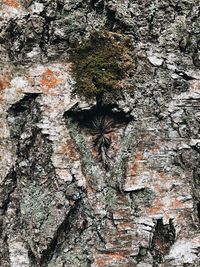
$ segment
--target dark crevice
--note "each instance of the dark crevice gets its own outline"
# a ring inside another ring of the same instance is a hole
[[[18,163],[24,158],[28,157],[29,151],[30,149],[33,145],[36,139],[39,130],[36,125],[36,124],[39,120],[39,106],[36,100],[36,98],[41,94],[33,93],[28,93],[19,101],[11,106],[8,111],[8,116],[10,127],[11,137],[14,141],[16,143],[17,149]],[[27,138],[23,140],[22,138],[21,140],[21,135],[27,132]]]
[[[10,267],[9,260],[9,256],[8,241],[7,243],[8,237],[5,225],[4,218],[5,217],[10,203],[11,203],[12,199],[12,195],[15,191],[17,187],[17,176],[15,171],[13,167],[12,169],[4,179],[4,183],[1,185],[0,192],[0,239],[1,239],[3,243],[3,248],[1,252],[0,250],[0,266]],[[16,218],[18,216],[17,212],[16,214]]]
[[[10,126],[11,137],[16,145],[17,149],[17,158],[15,168],[14,177],[15,177],[14,181],[20,178],[19,183],[19,188],[22,193],[25,186],[27,191],[31,182],[40,186],[43,184],[43,178],[46,177],[48,184],[45,185],[49,187],[49,189],[52,185],[53,177],[55,177],[55,173],[54,168],[51,162],[52,149],[52,145],[50,141],[42,135],[41,130],[37,127],[37,123],[41,120],[41,114],[37,97],[41,94],[31,93],[28,94],[25,94],[24,98],[12,105],[8,111],[8,119]],[[27,243],[29,258],[33,265],[34,266],[38,266],[39,260],[39,256],[34,254],[34,253]],[[27,219],[25,214],[22,221],[18,223],[18,228],[22,227],[21,222],[23,225],[23,230],[30,231]],[[40,244],[34,244],[34,240],[33,242],[34,250],[38,251],[37,250],[37,246],[40,246]],[[21,164],[25,161],[25,165]],[[25,239],[27,237],[22,237]],[[4,204],[7,205],[7,202]]]
[[[115,122],[118,123],[126,123],[130,122],[133,118],[130,114],[127,113],[127,114],[122,111],[118,109],[117,105],[104,105],[102,106],[95,106],[90,109],[86,110],[82,110],[77,107],[79,106],[75,106],[64,114],[65,117],[68,117],[77,122],[83,127],[87,126],[90,127],[92,126],[92,120],[97,116],[105,116],[112,117]]]
[[[1,239],[3,243],[3,247],[1,252],[0,250],[0,266],[4,266],[6,267],[10,266],[9,262],[9,258],[8,241],[7,243],[8,238],[4,223],[4,218],[6,215],[8,207],[11,201],[11,195],[14,193],[17,186],[17,180],[16,173],[14,170],[14,168],[12,168],[12,169],[5,178],[3,184],[1,184],[0,191],[0,239]]]
[[[15,219],[14,224],[12,223],[8,228],[18,232],[20,228],[20,221],[19,223],[20,211],[18,199],[19,198],[15,195],[15,191],[19,188],[21,183],[22,173],[19,164],[22,160],[22,156],[24,151],[21,150],[21,145],[25,140],[20,140],[20,136],[24,131],[26,127],[27,118],[28,119],[35,117],[35,112],[31,112],[34,105],[35,101],[39,94],[25,94],[24,98],[20,100],[16,103],[11,106],[8,111],[8,120],[10,128],[11,138],[16,145],[17,149],[16,151],[17,159],[15,164],[7,175],[4,179],[3,183],[0,190],[0,209],[2,218],[0,228],[0,234],[2,238],[4,247],[3,264],[2,266],[6,266],[7,262],[9,258],[7,244],[7,229],[6,231],[7,222],[4,221],[3,217],[7,216],[7,211],[10,205],[14,213]]]
[[[24,97],[19,101],[11,106],[11,107],[8,111],[8,113],[15,115],[14,116],[19,113],[23,112],[30,108],[30,106],[31,102],[37,98],[40,94],[38,93],[26,93]]]
[[[57,5],[57,11],[61,14],[63,10],[64,4],[65,3],[58,2]]]
[[[200,222],[200,200],[197,204],[197,215]]]
[[[45,18],[45,26],[42,32],[42,36],[40,41],[39,44],[41,51],[45,54],[43,55],[47,56],[47,45],[49,41],[50,37],[49,32],[49,27],[51,20],[50,20],[47,18]]]
[[[151,251],[153,258],[153,267],[158,267],[161,262],[162,264],[164,256],[168,253],[170,248],[173,244],[175,241],[176,233],[175,235],[175,230],[172,219],[169,220],[169,224],[164,225],[162,219],[158,219],[156,223],[154,234],[152,240],[151,247]]]
[[[38,266],[38,265],[37,262],[38,264],[38,259],[35,255],[31,249],[29,245],[27,245],[28,252],[28,256],[31,264],[33,266]]]
[[[106,241],[99,231],[100,230],[96,229],[97,233],[97,234],[99,238],[102,243],[106,244]]]
[[[16,174],[23,180],[29,183],[34,181],[36,183],[40,185],[42,184],[42,180],[46,177],[46,186],[52,184],[52,178],[56,176],[51,160],[52,150],[52,143],[42,134],[41,129],[38,128],[37,124],[41,118],[41,114],[39,104],[36,99],[40,94],[26,94],[23,99],[11,106],[8,117],[9,117],[11,132],[11,136],[16,144],[17,149],[17,153]],[[20,166],[21,162],[25,162],[25,166]]]
[[[112,10],[108,8],[106,8],[107,14],[107,18],[106,27],[110,30],[114,30],[114,29],[116,22],[115,15],[116,17],[116,11],[114,10]]]
[[[182,77],[183,79],[187,81],[194,80],[195,80],[195,78],[191,76],[190,76],[185,73],[181,71],[176,70],[175,73]]]
[[[49,244],[46,250],[44,251],[40,260],[40,266],[43,267],[47,266],[47,265],[55,254],[57,255],[63,243],[66,239],[70,231],[74,226],[77,221],[80,210],[82,205],[81,200],[77,200],[79,201],[76,201],[64,220],[60,225],[55,233],[53,238]]]
[[[102,14],[104,9],[104,1],[102,0],[91,0],[90,3],[90,4],[92,8],[93,9],[97,11],[95,12]]]
[[[0,209],[4,210],[3,211],[3,216],[6,213],[8,206],[10,202],[10,197],[11,195],[15,190],[17,186],[17,178],[16,173],[13,167],[12,169],[5,178],[4,181],[5,181],[3,186],[2,184],[1,187],[3,190],[3,192],[0,191],[1,195],[1,196],[5,199],[1,200],[1,204]]]
[[[199,54],[199,50],[200,49],[196,48],[192,55],[192,57],[193,63],[195,67],[200,68],[200,61]]]
[[[97,160],[102,163],[102,165],[107,172],[110,168],[110,149],[112,146],[112,134],[115,133],[117,134],[120,128],[125,128],[129,122],[133,119],[131,115],[127,114],[122,111],[118,109],[116,105],[97,105],[88,110],[79,110],[76,106],[65,113],[64,115],[67,120],[68,117],[71,121],[71,123],[78,123],[79,127],[80,127],[80,131],[86,134],[86,136],[90,135],[92,139],[92,145],[95,151]]]

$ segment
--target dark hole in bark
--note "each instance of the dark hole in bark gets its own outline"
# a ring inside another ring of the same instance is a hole
[[[18,113],[23,112],[30,108],[30,103],[31,105],[32,101],[36,99],[39,95],[38,93],[27,93],[29,94],[25,94],[24,98],[17,102],[18,103],[13,104],[9,110],[10,113]]]
[[[90,3],[91,7],[96,10],[97,13],[102,13],[104,9],[104,1],[102,0],[91,0]]]
[[[114,26],[115,26],[116,20],[115,18],[116,12],[115,10],[111,10],[110,8],[107,8],[107,20],[106,25],[109,30],[113,30]]]
[[[181,76],[184,80],[188,81],[193,80],[195,80],[195,78],[186,74],[186,73],[180,71],[176,71],[174,72]]]
[[[5,184],[3,185],[1,185],[3,189],[4,187],[4,193],[5,195],[4,200],[1,207],[1,203],[0,205],[0,209],[2,209],[4,215],[7,210],[8,206],[10,202],[10,197],[11,195],[14,191],[17,185],[17,179],[16,172],[13,167],[7,175],[5,180]],[[1,194],[3,195],[2,192]]]
[[[183,267],[191,267],[192,266],[191,263],[183,263]]]
[[[30,261],[33,266],[36,266],[37,264],[38,259],[37,258],[34,254],[30,247],[28,245],[28,256]]]
[[[57,10],[60,14],[62,12],[64,5],[64,3],[62,3],[58,2],[57,5]]]
[[[86,110],[78,109],[80,108],[75,107],[64,113],[65,117],[69,117],[70,118],[74,121],[78,122],[82,127],[90,127],[93,119],[98,116],[105,116],[112,117],[113,121],[116,123],[126,123],[126,124],[132,120],[134,118],[129,114],[127,114],[122,111],[118,109],[116,105],[106,105],[102,106],[95,106],[90,109]]]
[[[77,200],[79,201],[75,201],[74,205],[66,216],[64,220],[60,225],[57,230],[54,236],[54,237],[48,245],[46,250],[44,250],[42,256],[40,260],[40,265],[38,266],[45,267],[46,267],[52,258],[55,252],[58,254],[59,254],[61,248],[64,241],[65,241],[66,237],[70,235],[70,230],[72,230],[72,226],[76,225],[78,224],[79,216],[82,207],[82,203],[81,200]],[[82,229],[77,229],[78,232],[82,232]]]
[[[200,222],[200,200],[197,204],[197,215]]]
[[[23,153],[25,157],[26,152],[28,153],[29,149],[33,144],[34,143],[38,133],[37,123],[39,120],[40,116],[39,107],[36,99],[41,94],[35,93],[27,93],[23,98],[11,106],[8,111],[8,116],[10,127],[11,133],[11,137],[16,141],[17,145],[17,153],[19,157],[21,157]],[[29,137],[31,136],[33,138],[26,138],[26,140],[22,140],[20,135],[24,133],[27,132]]]
[[[98,160],[102,163],[106,170],[108,170],[110,163],[109,164],[110,159],[108,151],[111,146],[112,140],[111,136],[113,132],[117,133],[118,129],[125,127],[134,118],[129,114],[127,114],[122,111],[118,109],[116,105],[97,105],[87,110],[81,110],[76,106],[71,109],[64,114],[65,118],[70,118],[71,122],[78,123],[81,131],[86,133],[86,135],[91,135],[93,140],[93,147],[96,151]]]
[[[175,230],[172,219],[169,220],[169,224],[163,224],[163,219],[158,219],[155,227],[155,231],[152,240],[151,249],[154,261],[153,266],[156,267],[160,265],[157,265],[163,262],[163,257],[168,253],[170,248],[174,242],[175,240]]]

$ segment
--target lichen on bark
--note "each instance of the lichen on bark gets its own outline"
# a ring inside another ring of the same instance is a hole
[[[5,267],[153,267],[167,267],[200,266],[200,193],[199,170],[200,148],[199,61],[199,46],[200,4],[198,0],[154,0],[150,1],[98,0],[30,0],[9,1],[0,2],[0,25],[0,130],[0,266]]]

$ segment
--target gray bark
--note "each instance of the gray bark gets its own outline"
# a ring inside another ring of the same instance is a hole
[[[199,0],[155,0],[149,1],[111,0],[3,0],[0,4],[0,69],[0,226],[0,267],[7,267],[121,267],[196,267],[200,266],[200,167],[200,60],[199,56],[200,38],[200,7]],[[70,66],[69,50],[90,36],[93,31],[104,31],[117,34],[122,39],[129,37],[133,47],[133,70],[128,79],[129,89],[125,87],[120,99],[103,104],[103,109],[114,124],[108,138],[111,143],[107,151],[101,146],[103,164],[99,158],[94,146],[94,135],[88,125],[95,117],[95,103],[73,94],[74,82]]]

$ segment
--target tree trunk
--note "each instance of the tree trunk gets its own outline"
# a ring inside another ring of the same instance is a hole
[[[0,267],[166,267],[200,267],[200,84],[200,7],[199,0],[154,0],[150,1],[140,0],[135,1],[127,0],[53,0],[2,0],[0,4],[1,19],[0,24],[0,126]],[[128,38],[131,45],[132,68],[127,74],[126,81],[120,97],[102,98],[101,109],[97,109],[95,101],[88,100],[74,93],[75,82],[69,59],[70,49],[78,46],[95,31],[105,32],[116,35],[119,41]],[[97,117],[101,121],[94,126]]]

